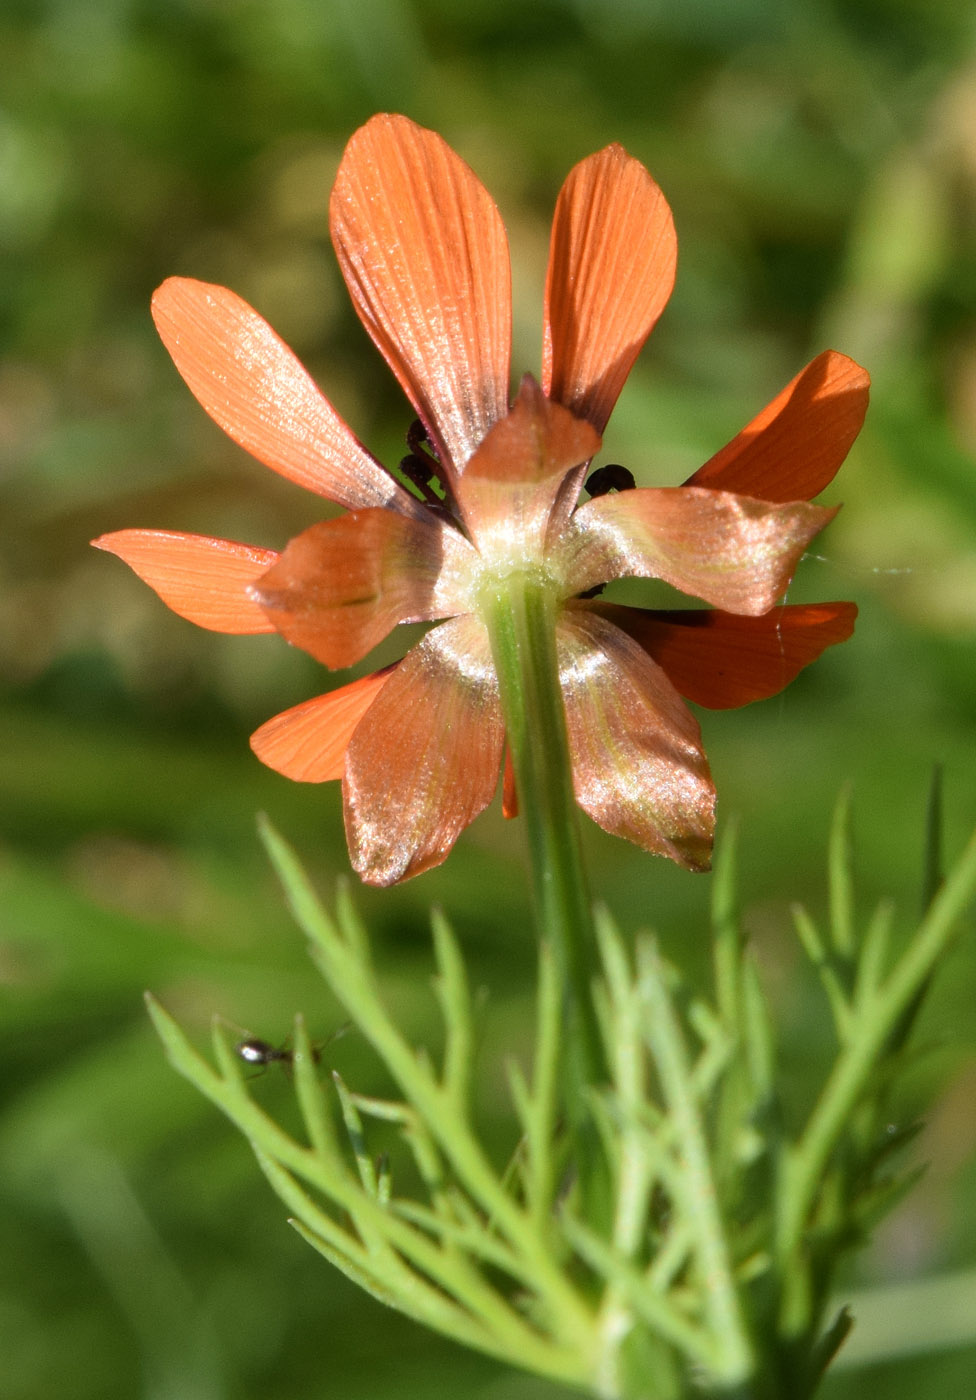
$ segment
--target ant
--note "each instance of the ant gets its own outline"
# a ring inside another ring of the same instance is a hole
[[[239,1041],[234,1048],[234,1053],[248,1065],[256,1068],[261,1072],[276,1063],[286,1065],[290,1070],[294,1061],[294,1051],[288,1046],[275,1046],[264,1040],[255,1037]],[[320,1055],[318,1047],[312,1047],[312,1057],[315,1063],[319,1063]]]
[[[246,1064],[254,1068],[260,1073],[273,1064],[282,1064],[290,1070],[294,1063],[295,1052],[289,1045],[277,1046],[258,1037],[248,1037],[238,1042],[234,1047],[234,1054]],[[314,1063],[320,1063],[322,1048],[346,1032],[348,1025],[338,1027],[322,1044],[311,1046],[311,1056]]]

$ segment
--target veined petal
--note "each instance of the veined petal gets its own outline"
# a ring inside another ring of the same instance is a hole
[[[847,640],[852,634],[858,607],[850,602],[780,606],[759,617],[744,617],[717,610],[648,610],[602,602],[578,600],[572,608],[596,612],[632,637],[664,670],[677,690],[687,699],[711,709],[734,708],[778,694],[808,665],[817,659],[827,647]]]
[[[151,304],[156,327],[181,376],[204,409],[231,438],[261,462],[292,481],[349,508],[384,505],[413,514],[417,503],[362,446],[318,389],[300,362],[269,326],[247,303],[226,288],[186,278],[170,278],[156,291]]]
[[[551,239],[544,317],[543,385],[545,392],[602,432],[635,358],[669,299],[675,276],[677,243],[671,211],[661,191],[644,167],[616,143],[579,163],[568,176],[557,201]]]
[[[457,529],[435,518],[413,519],[382,509],[366,509],[313,525],[290,542],[275,564],[249,591],[284,637],[333,669],[356,664],[399,623],[432,620],[467,610],[465,582],[476,559],[475,551]]]
[[[663,671],[638,644],[597,613],[571,608],[562,613],[557,633],[561,684],[564,698],[576,796],[581,807],[604,829],[693,870],[708,869],[714,828],[714,788],[701,744],[699,727]]]
[[[398,115],[378,115],[355,133],[346,147],[331,199],[331,234],[347,286],[364,325],[407,393],[446,466],[458,473],[494,422],[508,409],[511,324],[511,297],[507,237],[496,207],[476,176],[439,136]]]
[[[443,862],[461,831],[489,804],[497,785],[503,745],[503,727],[487,635],[477,619],[467,616],[450,620],[429,633],[399,665],[357,727],[348,748],[343,786],[347,840],[353,866],[366,882],[386,886]]]
[[[781,505],[705,488],[680,487],[635,489],[597,497],[577,509],[564,540],[567,591],[576,595],[611,579],[630,576],[661,578],[682,591],[730,612],[758,615],[768,611],[787,588],[806,545],[837,512],[800,501]]]
[[[468,464],[456,487],[457,499],[467,527],[481,553],[496,562],[507,559],[516,564],[543,557],[550,518],[564,478],[598,449],[601,441],[591,426],[545,396],[531,375],[525,375],[513,408],[493,427]]]
[[[177,614],[205,628],[232,634],[254,634],[274,631],[273,623],[247,593],[248,586],[273,566],[278,557],[275,551],[232,541],[186,533],[151,530],[129,529],[103,535],[92,542],[95,547],[120,557]]]
[[[829,349],[818,356],[766,406],[756,418],[684,484],[691,486],[706,486],[777,502],[808,500],[824,489],[834,477],[859,432],[867,410],[870,380],[867,372],[848,357]]]
[[[340,779],[343,774],[346,750],[353,733],[395,667],[387,667],[330,693],[311,699],[273,717],[255,731],[250,740],[251,748],[260,760],[274,770],[295,781],[318,782]]]

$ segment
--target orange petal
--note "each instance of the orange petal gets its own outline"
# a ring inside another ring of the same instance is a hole
[[[232,439],[259,460],[288,479],[348,508],[385,505],[413,514],[415,502],[356,439],[319,390],[295,356],[251,306],[226,288],[184,278],[170,278],[154,293],[152,308],[156,327],[179,372],[204,409]]]
[[[351,512],[311,527],[290,542],[272,569],[251,587],[251,597],[258,601],[282,635],[332,669],[356,664],[399,623],[432,620],[468,610],[463,581],[477,555],[459,531],[435,517],[417,521],[380,508]]]
[[[545,299],[543,385],[545,392],[602,432],[637,354],[667,303],[675,278],[677,244],[672,216],[664,196],[645,168],[616,143],[579,163],[568,176],[557,202],[552,232]]]
[[[250,744],[257,757],[270,768],[296,781],[321,782],[342,778],[346,751],[353,732],[389,677],[393,667],[387,667],[330,693],[304,702],[270,719],[251,736]]]
[[[867,410],[870,380],[867,372],[849,358],[835,351],[825,351],[810,363],[747,427],[691,477],[685,485],[713,487],[776,502],[809,500],[825,488],[834,477],[859,432]]]
[[[487,637],[480,623],[468,616],[452,619],[429,633],[405,658],[358,725],[348,748],[343,786],[347,840],[353,866],[366,882],[386,886],[442,863],[460,833],[490,802],[497,784],[503,744],[503,727]]]
[[[612,579],[631,576],[660,578],[682,591],[730,612],[758,615],[768,611],[787,588],[806,545],[837,512],[803,502],[780,505],[706,488],[681,487],[677,488],[640,488],[596,497],[577,509],[563,543],[568,593],[579,594]]]
[[[597,451],[601,441],[591,426],[546,397],[531,375],[525,375],[513,408],[493,427],[468,464],[456,487],[457,500],[468,528],[479,550],[496,563],[509,556],[513,565],[542,558],[553,508],[567,474]]]
[[[665,671],[683,697],[711,709],[734,708],[778,694],[828,647],[851,637],[858,608],[850,602],[780,606],[759,617],[743,617],[717,610],[653,611],[595,601],[577,603],[572,606],[599,613],[636,640]]]
[[[692,870],[708,869],[714,828],[714,790],[696,722],[663,672],[639,645],[597,613],[572,608],[563,613],[556,635],[577,802],[595,821],[611,834],[622,836],[650,852],[663,855]]]
[[[271,632],[275,628],[258,604],[248,595],[247,588],[276,562],[278,556],[274,551],[221,539],[177,532],[132,529],[106,534],[91,542],[96,547],[122,558],[161,598],[175,613],[207,629],[228,633],[253,634]]]
[[[380,114],[355,133],[346,147],[331,199],[331,228],[334,245],[350,294],[365,327],[404,388],[447,467],[459,471],[490,428],[508,409],[511,320],[511,301],[507,238],[495,205],[473,172],[436,133],[423,129],[402,116]]]

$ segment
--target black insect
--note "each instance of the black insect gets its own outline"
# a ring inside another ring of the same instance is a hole
[[[294,1061],[294,1050],[287,1046],[276,1046],[257,1037],[251,1037],[238,1042],[234,1048],[234,1053],[248,1065],[262,1071],[272,1065],[278,1063],[291,1067]],[[312,1047],[312,1059],[318,1064],[320,1057],[320,1050],[316,1047]]]

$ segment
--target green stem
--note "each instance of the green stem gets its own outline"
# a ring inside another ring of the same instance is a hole
[[[494,585],[483,599],[483,612],[489,632],[516,783],[520,812],[527,829],[533,906],[541,936],[553,947],[567,992],[568,1044],[579,1047],[579,1074],[590,1085],[606,1080],[606,1061],[592,994],[596,937],[584,873],[564,707],[559,680],[555,627],[558,603],[545,580],[515,572]]]

